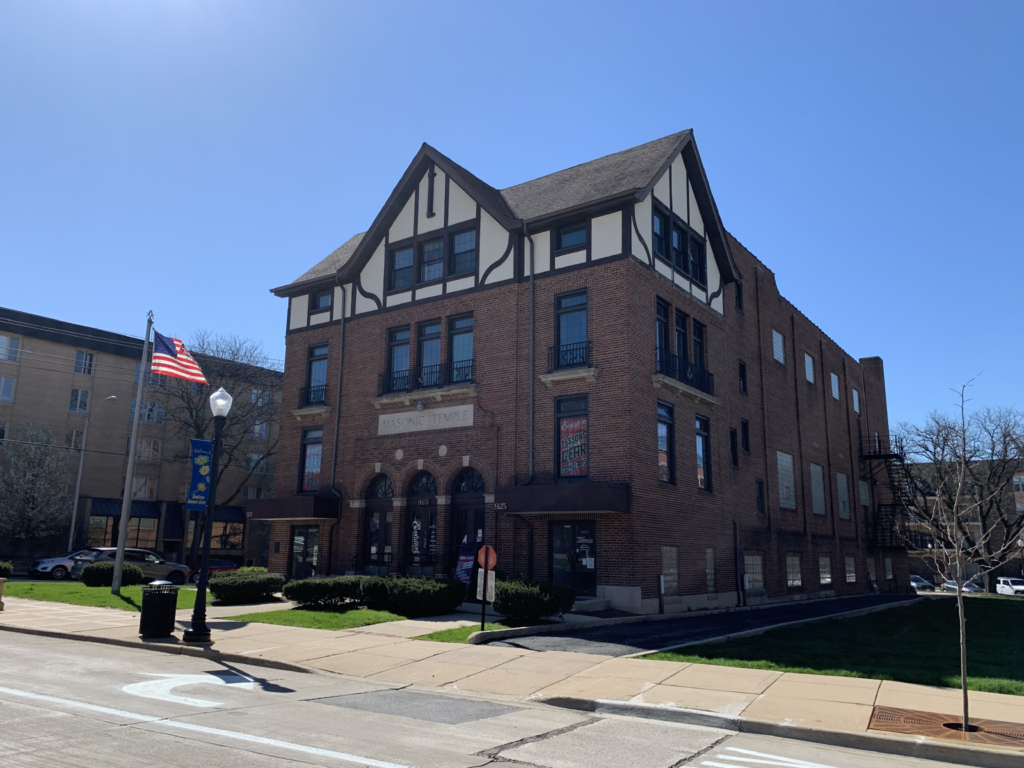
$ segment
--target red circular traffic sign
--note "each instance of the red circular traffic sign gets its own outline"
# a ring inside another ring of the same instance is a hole
[[[479,565],[487,570],[491,570],[496,566],[497,558],[496,552],[493,547],[486,545],[481,547],[477,555],[477,561]]]

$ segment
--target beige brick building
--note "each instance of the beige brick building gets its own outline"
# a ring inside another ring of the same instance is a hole
[[[0,472],[5,471],[5,453],[17,444],[20,426],[27,423],[48,427],[67,456],[68,526],[87,417],[89,421],[77,511],[75,546],[109,546],[116,542],[127,464],[127,456],[143,348],[142,339],[0,307]],[[155,550],[171,560],[182,560],[192,525],[182,507],[190,475],[188,434],[169,416],[176,405],[174,388],[179,382],[147,373],[143,397],[128,544]],[[238,561],[264,559],[258,541],[247,542],[245,507],[250,499],[262,496],[272,487],[273,456],[258,462],[276,443],[279,425],[276,418],[251,430],[244,449],[254,465],[228,469],[220,485],[218,502],[224,505],[214,517],[214,554]],[[65,551],[68,531],[42,540],[0,540],[0,558],[26,559]],[[273,392],[259,395],[280,401],[280,374],[260,375],[260,382],[278,382]],[[235,391],[234,398],[255,398],[250,391]]]

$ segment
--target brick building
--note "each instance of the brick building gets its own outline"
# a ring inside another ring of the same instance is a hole
[[[593,603],[644,614],[866,591],[871,576],[882,591],[905,591],[908,581],[905,551],[872,547],[873,510],[885,489],[860,465],[861,438],[888,431],[882,360],[850,357],[778,293],[773,273],[724,229],[690,130],[500,191],[424,144],[370,227],[275,294],[288,299],[285,404],[274,498],[252,503],[253,517],[272,520],[270,568],[293,576],[386,572],[439,577],[456,573],[459,560],[483,542],[494,545],[505,574],[572,584]]]
[[[7,449],[16,444],[23,423],[48,427],[67,458],[68,523],[80,461],[82,468],[74,547],[116,545],[127,466],[128,448],[143,353],[143,339],[6,308],[0,308],[0,479],[5,474]],[[182,507],[190,475],[189,438],[173,415],[183,404],[175,398],[176,380],[146,372],[127,545],[155,550],[169,559],[182,560],[191,541],[195,512],[191,523]],[[249,467],[236,464],[227,468],[218,493],[220,505],[213,522],[214,557],[264,562],[266,545],[260,535],[248,535],[245,504],[272,488],[272,459]],[[66,552],[69,530],[57,535],[31,539],[0,539],[0,556],[20,561]],[[228,365],[237,371],[231,378],[264,388],[266,397],[279,400],[281,373],[264,369],[254,373],[245,366],[199,356],[207,371]],[[277,439],[279,410],[276,405],[248,413],[267,412],[267,422],[247,436],[244,449],[250,457],[263,456]],[[239,385],[234,397],[251,398]],[[80,454],[87,421],[88,425],[84,457]],[[206,397],[198,391],[196,402]]]

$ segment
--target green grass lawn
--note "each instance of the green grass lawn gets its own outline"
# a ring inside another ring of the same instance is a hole
[[[227,617],[230,620],[329,630],[339,630],[356,628],[370,625],[402,620],[407,617],[384,611],[356,608],[344,611],[312,610],[295,608],[276,611],[259,612]]]
[[[879,679],[946,687],[960,687],[959,634],[955,599],[935,599],[853,618],[828,620],[789,628],[781,628],[748,638],[681,648],[676,651],[652,654],[641,658],[829,675]],[[966,598],[968,673],[969,689],[1024,696],[1024,601],[1019,598],[983,599]]]
[[[464,644],[467,643],[469,637],[472,633],[480,630],[479,622],[470,626],[443,630],[415,637],[412,639]],[[496,630],[509,628],[503,624],[487,622],[485,626],[487,630]]]
[[[141,606],[142,592],[140,586],[127,586],[122,588],[120,597],[111,594],[109,587],[89,587],[79,582],[69,581],[56,582],[34,581],[7,582],[4,588],[4,596],[95,607],[105,607],[116,608],[128,611],[139,611]],[[194,587],[183,587],[178,591],[177,609],[186,609],[194,607],[196,592]]]

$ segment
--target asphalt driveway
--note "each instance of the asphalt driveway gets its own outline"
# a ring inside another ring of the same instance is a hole
[[[707,615],[700,612],[682,614],[680,618],[622,624],[521,637],[489,643],[490,645],[523,648],[540,651],[563,651],[621,656],[669,649],[685,643],[708,640],[725,635],[813,618],[819,618],[866,608],[914,600],[917,595],[866,595],[841,598],[813,600],[768,607]]]

